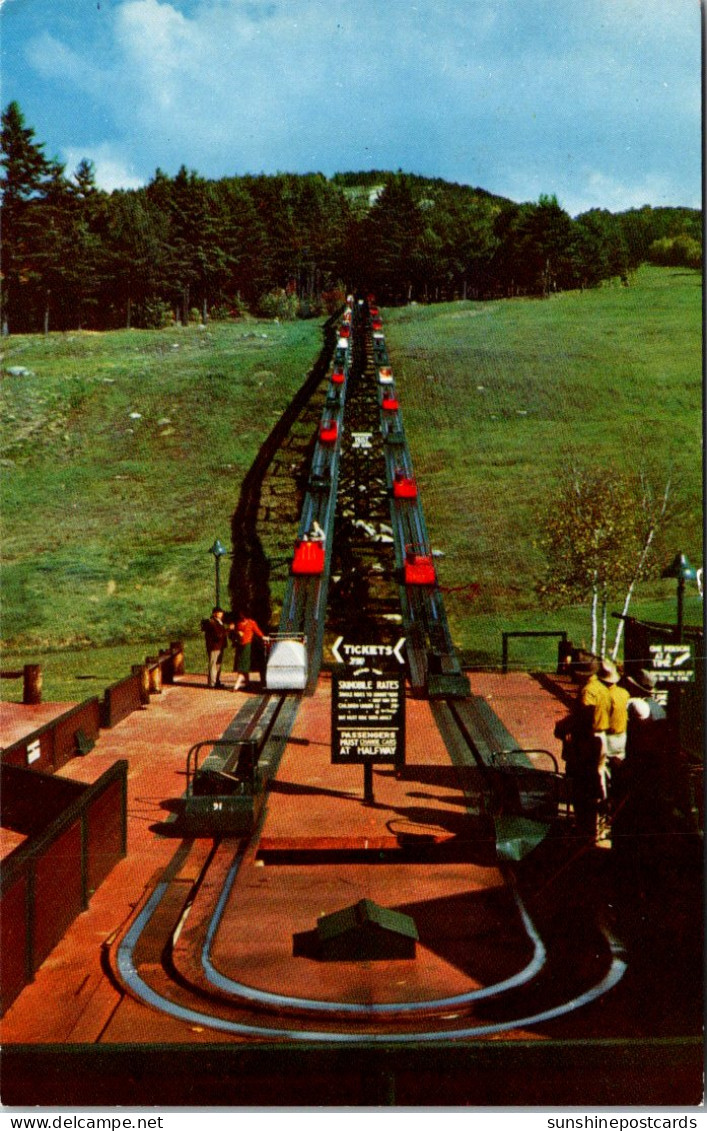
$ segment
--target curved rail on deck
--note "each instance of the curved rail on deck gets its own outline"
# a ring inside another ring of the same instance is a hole
[[[220,1031],[250,1037],[270,1037],[285,1038],[298,1042],[331,1042],[339,1044],[380,1043],[408,1043],[424,1041],[440,1041],[487,1036],[516,1029],[522,1029],[563,1016],[600,998],[620,981],[627,967],[622,947],[607,931],[603,931],[611,956],[609,968],[603,977],[587,990],[560,1004],[530,1015],[485,1025],[439,1030],[422,1028],[413,1032],[400,1033],[392,1031],[357,1034],[325,1030],[291,1029],[234,1021],[178,1004],[153,989],[142,977],[135,965],[134,953],[143,932],[155,914],[169,886],[166,882],[157,886],[119,946],[117,954],[117,970],[124,984],[138,998],[147,1004],[180,1020]],[[313,1001],[309,1008],[319,1008]]]

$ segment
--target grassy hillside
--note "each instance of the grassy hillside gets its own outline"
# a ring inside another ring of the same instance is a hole
[[[673,498],[681,513],[665,533],[663,552],[683,549],[695,564],[702,564],[702,492],[701,279],[699,273],[642,268],[628,287],[608,286],[595,291],[562,293],[547,300],[522,299],[487,303],[457,303],[386,311],[386,329],[416,470],[420,476],[426,517],[434,545],[446,554],[440,565],[442,583],[452,587],[475,579],[482,588],[473,602],[450,592],[447,600],[456,635],[467,648],[484,652],[491,634],[498,642],[500,627],[540,627],[534,586],[543,564],[533,544],[540,513],[574,465],[642,469],[661,491],[670,474]],[[675,583],[656,582],[642,587],[638,596],[659,603],[650,609],[655,616],[665,598],[667,616],[674,616]],[[588,617],[565,610],[550,617],[560,627],[576,622],[575,639],[588,635]],[[694,620],[701,619],[701,606],[692,586],[685,612]]]
[[[273,424],[298,388],[322,345],[319,323],[254,323],[161,331],[12,337],[4,343],[2,508],[4,557],[2,633],[7,663],[42,662],[47,698],[78,699],[101,690],[158,645],[184,636],[191,670],[202,664],[203,645],[196,626],[213,597],[213,561],[207,552],[215,536],[227,543],[243,476]],[[476,597],[453,591],[445,596],[456,641],[480,664],[499,663],[501,629],[566,628],[577,643],[590,636],[587,609],[540,610],[533,588],[543,564],[533,544],[539,513],[573,463],[642,467],[661,489],[669,471],[681,513],[665,536],[662,554],[686,551],[695,565],[702,565],[702,492],[701,281],[698,273],[645,268],[629,286],[557,295],[550,299],[420,306],[387,311],[385,326],[432,543],[445,554],[439,564],[442,585],[453,589],[475,580],[481,587]],[[641,587],[633,610],[660,620],[675,617],[675,583],[655,581]],[[554,643],[515,643],[512,655],[520,661],[551,667]],[[703,613],[693,585],[686,593],[686,619],[697,623]],[[8,376],[14,366],[30,371],[31,376]]]
[[[321,322],[212,324],[204,331],[197,329],[12,337],[5,342],[2,419],[3,437],[3,639],[7,649],[40,652],[89,644],[115,644],[131,641],[159,642],[194,632],[213,596],[213,558],[206,552],[216,536],[229,546],[230,518],[238,500],[241,481],[267,434],[303,380],[322,346]],[[29,374],[11,376],[8,371],[20,367]]]

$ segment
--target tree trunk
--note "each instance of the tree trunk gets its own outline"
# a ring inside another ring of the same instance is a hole
[[[43,329],[44,334],[49,334],[50,318],[50,292],[46,293],[44,316]]]
[[[608,598],[606,588],[604,585],[602,592],[602,630],[600,656],[604,658],[606,654],[607,640],[607,620]]]
[[[618,623],[611,655],[611,660],[616,662],[624,629],[624,618],[626,617],[634,589],[641,575],[655,534],[666,512],[670,491],[670,480],[667,480],[665,488],[661,508],[659,513],[655,518],[646,535],[637,566],[626,593],[622,611],[622,618]]]
[[[128,330],[131,329],[131,311],[132,305],[130,296],[128,296],[126,307],[126,327]]]
[[[595,580],[592,587],[591,616],[591,652],[596,655],[597,643],[597,617],[598,595],[598,587]]]

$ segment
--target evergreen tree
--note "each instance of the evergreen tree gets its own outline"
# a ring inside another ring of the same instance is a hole
[[[43,185],[41,196],[30,203],[28,210],[34,221],[34,235],[30,259],[35,315],[45,333],[54,328],[65,328],[70,300],[67,292],[73,277],[72,259],[74,250],[73,201],[70,185],[64,175],[63,167],[56,164],[48,181]]]
[[[101,300],[105,318],[113,325],[149,327],[160,324],[163,316],[163,305],[170,283],[168,268],[168,218],[150,196],[148,189],[134,192],[114,192],[105,211],[104,255],[106,266],[103,282]]]
[[[26,126],[24,117],[17,102],[13,100],[2,114],[0,129],[0,161],[3,171],[0,181],[0,191],[2,195],[2,233],[0,267],[3,280],[2,309],[2,323],[4,331],[24,328],[22,314],[27,309],[21,290],[26,284],[31,274],[31,260],[34,253],[38,229],[33,202],[42,191],[48,179],[56,174],[57,165],[45,157],[42,145],[34,140],[34,130]]]
[[[358,268],[364,271],[366,279],[370,280],[381,302],[408,302],[412,296],[416,279],[416,270],[419,271],[418,246],[424,230],[424,217],[414,196],[410,180],[402,172],[389,177],[383,190],[371,209],[364,226],[365,254]]]
[[[533,203],[516,204],[473,187],[401,173],[341,173],[329,181],[322,174],[230,177],[211,182],[183,166],[173,179],[159,169],[146,189],[101,193],[91,161],[83,160],[68,180],[60,163],[48,160],[15,101],[1,114],[0,190],[2,194],[1,307],[3,329],[16,331],[89,326],[160,326],[170,314],[188,321],[195,307],[204,320],[211,310],[258,309],[271,291],[284,298],[288,311],[320,311],[324,294],[334,295],[343,279],[347,289],[373,289],[383,302],[549,293],[556,290],[595,285],[615,275],[627,282],[629,270],[644,261],[699,268],[702,261],[702,214],[696,209],[644,207],[615,215],[597,208],[573,221],[550,194]]]
[[[95,178],[95,167],[91,161],[83,158],[73,175],[72,191],[73,199],[73,229],[74,247],[70,259],[72,277],[70,281],[72,297],[72,323],[80,328],[101,325],[101,317],[99,309],[100,295],[110,269],[104,233],[107,194],[98,189]]]
[[[216,185],[218,204],[222,212],[222,247],[225,258],[226,279],[224,283],[222,299],[227,304],[239,306],[241,300],[254,305],[267,288],[265,268],[268,241],[266,229],[259,215],[251,195],[246,189],[240,179],[230,178]]]

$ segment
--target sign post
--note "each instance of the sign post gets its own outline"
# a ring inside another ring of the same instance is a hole
[[[404,677],[401,672],[384,673],[363,666],[343,674],[334,672],[332,682],[332,764],[359,764],[364,766],[364,803],[373,805],[373,764],[391,764],[397,767],[405,763],[405,718]]]
[[[364,803],[370,805],[374,804],[373,775],[373,769],[371,761],[364,763]]]

